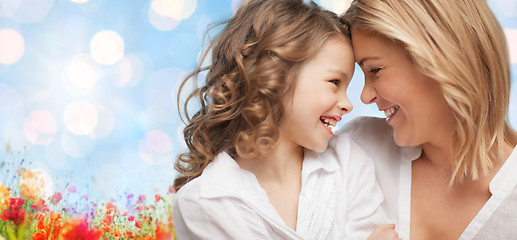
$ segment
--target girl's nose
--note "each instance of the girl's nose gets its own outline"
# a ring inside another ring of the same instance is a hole
[[[352,111],[353,107],[352,103],[351,103],[346,95],[343,95],[345,96],[341,98],[337,105],[340,110],[343,111],[343,114],[346,114]]]

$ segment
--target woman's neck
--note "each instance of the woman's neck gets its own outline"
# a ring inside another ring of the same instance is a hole
[[[438,144],[426,143],[422,145],[422,156],[419,158],[427,163],[429,166],[442,173],[444,177],[448,177],[452,176],[454,169],[454,164],[455,160],[453,154],[453,149],[451,149],[452,141],[445,141]],[[503,154],[500,158],[495,160],[493,165],[487,174],[480,172],[479,179],[475,181],[471,180],[471,177],[467,177],[463,183],[484,182],[487,187],[491,180],[502,166],[513,151],[513,147],[507,143],[503,147]]]
[[[453,159],[452,152],[450,147],[451,145],[447,143],[443,144],[438,144],[426,143],[422,145],[422,154],[421,158],[424,158],[432,167],[442,171],[446,171],[450,174],[452,173],[453,163]]]

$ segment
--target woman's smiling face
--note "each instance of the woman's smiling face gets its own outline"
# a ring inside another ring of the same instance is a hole
[[[398,146],[414,146],[429,143],[439,143],[450,136],[454,127],[454,118],[451,110],[444,97],[438,82],[428,77],[421,72],[407,55],[403,48],[389,40],[378,36],[366,33],[358,29],[352,29],[352,41],[355,58],[365,75],[365,83],[360,99],[366,104],[376,103],[379,110],[385,113],[387,123],[394,128],[394,139]]]

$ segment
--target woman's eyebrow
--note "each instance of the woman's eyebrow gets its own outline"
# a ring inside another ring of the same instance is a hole
[[[359,61],[358,62],[359,65],[362,66],[363,66],[364,62],[368,60],[372,60],[381,59],[378,57],[368,57],[364,58]]]

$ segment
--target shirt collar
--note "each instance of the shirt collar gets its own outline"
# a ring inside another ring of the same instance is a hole
[[[234,159],[225,152],[220,152],[215,158],[205,169],[200,177],[200,197],[213,198],[226,196],[231,197],[244,198],[246,195],[246,191],[253,187],[257,182],[255,175],[248,171],[241,169]],[[340,168],[337,157],[332,156],[333,151],[326,151],[322,153],[318,153],[310,150],[304,150],[303,171],[305,174],[309,174],[320,169],[322,169],[328,172],[333,172]]]
[[[200,197],[212,198],[226,196],[242,198],[243,194],[243,189],[247,189],[244,185],[252,179],[256,179],[253,174],[240,168],[233,158],[232,158],[225,152],[223,152],[218,154],[215,158],[205,169],[200,177]]]
[[[328,172],[333,172],[340,168],[337,156],[332,156],[336,154],[331,147],[322,153],[318,153],[307,149],[304,150],[303,171],[309,174],[320,169],[322,169]]]
[[[400,148],[401,153],[405,160],[412,161],[416,160],[417,159],[421,156],[422,152],[422,147],[420,144],[419,146],[403,147]]]
[[[513,190],[517,184],[517,174],[515,174],[517,171],[517,145],[512,152],[509,157],[490,182],[489,187],[490,192],[494,195],[505,193],[509,192]]]

